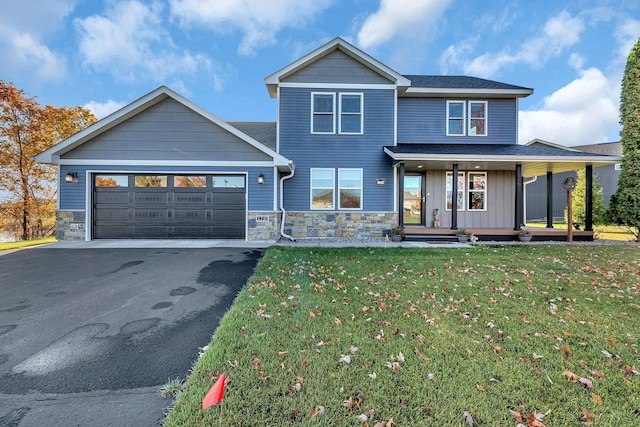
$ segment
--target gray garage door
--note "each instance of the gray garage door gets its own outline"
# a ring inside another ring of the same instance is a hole
[[[166,239],[205,238],[244,239],[246,214],[245,175],[191,175],[95,174],[93,178],[93,238],[153,238]]]

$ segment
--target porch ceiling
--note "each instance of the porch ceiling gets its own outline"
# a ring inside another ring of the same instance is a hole
[[[405,171],[436,170],[452,170],[453,164],[457,164],[459,170],[515,170],[517,164],[522,165],[522,175],[528,177],[544,175],[548,172],[558,173],[581,169],[587,165],[602,166],[621,162],[623,158],[616,156],[611,156],[543,147],[534,147],[521,145],[489,144],[399,144],[395,146],[388,146],[383,149],[396,163],[405,162]]]

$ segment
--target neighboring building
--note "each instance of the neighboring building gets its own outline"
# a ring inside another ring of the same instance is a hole
[[[546,221],[547,175],[542,175],[530,184],[526,184],[526,221]],[[610,199],[617,189],[618,179],[621,169],[621,161],[619,162],[593,168],[593,175],[602,188],[605,208],[607,207]],[[531,141],[526,145],[552,147],[574,151],[598,154],[622,158],[623,150],[620,142],[614,142],[566,147],[536,139]],[[552,203],[553,209],[553,219],[557,221],[563,221],[565,211],[567,207],[567,198],[566,193],[561,186],[562,182],[568,177],[577,177],[576,171],[571,171],[552,175],[552,182],[555,187]]]
[[[402,75],[338,37],[264,79],[270,96],[277,99],[277,123],[228,123],[163,86],[35,157],[37,161],[59,165],[58,239],[141,238],[232,238],[250,240],[275,240],[281,237],[381,237],[396,225],[429,229],[435,208],[439,210],[441,227],[451,230],[463,227],[477,230],[518,229],[524,221],[524,177],[574,170],[581,166],[611,164],[620,158],[547,147],[517,145],[518,100],[531,94],[533,89],[466,76],[426,76]]]

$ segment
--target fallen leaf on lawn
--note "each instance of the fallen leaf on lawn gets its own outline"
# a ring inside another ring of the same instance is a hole
[[[601,351],[603,355],[608,358],[612,358],[613,357],[612,354],[605,350],[603,350]]]
[[[626,375],[635,376],[640,375],[640,371],[633,366],[627,366],[621,371]]]
[[[280,357],[284,357],[287,356],[288,352],[289,351],[280,351],[276,354]]]
[[[468,356],[472,356],[473,352],[469,349],[466,349],[466,351],[468,355]]]
[[[350,349],[351,353],[356,353],[359,349],[359,348],[355,346],[351,346]]]
[[[398,360],[400,363],[404,363],[405,362],[405,358],[402,352],[399,352],[398,355]]]
[[[314,408],[311,408],[310,411],[312,417],[320,416],[324,416],[326,415],[326,411],[324,406],[318,406]]]
[[[582,414],[578,417],[578,421],[579,421],[586,425],[592,425],[595,414],[589,412],[585,409],[583,409]]]
[[[377,375],[374,371],[372,374],[368,374],[369,377],[374,380],[377,378]]]
[[[474,423],[475,423],[472,417],[469,412],[465,411],[463,413],[463,420],[471,427],[473,427]]]
[[[429,380],[429,381],[434,379],[435,375],[436,374],[430,373],[427,376],[427,380]]]
[[[300,412],[298,409],[294,409],[291,414],[290,417],[292,421],[297,420],[295,419],[299,416]]]
[[[356,417],[360,422],[366,422],[368,418],[369,417],[365,414],[361,414]]]
[[[340,359],[339,360],[340,362],[344,362],[348,364],[352,363],[351,362],[351,359],[349,355],[341,355]]]
[[[495,346],[493,350],[496,354],[501,352],[502,350],[500,346]]]
[[[566,377],[567,377],[568,381],[571,382],[577,382],[579,377],[574,373],[570,371],[566,370],[561,374]]]
[[[589,389],[593,388],[593,386],[592,381],[586,378],[582,377],[577,380],[587,388]]]
[[[301,364],[303,367],[307,365],[308,364],[308,360],[307,359],[303,359],[301,363]]]
[[[519,411],[514,410],[510,410],[511,415],[515,418],[517,423],[522,424],[523,422],[523,418]]]
[[[311,311],[310,313],[309,311],[309,315],[311,318],[315,318],[316,317],[315,313]]]
[[[591,397],[598,405],[602,404],[602,398],[598,395],[594,394],[596,393],[591,393]]]

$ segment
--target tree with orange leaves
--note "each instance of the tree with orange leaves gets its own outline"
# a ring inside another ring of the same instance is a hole
[[[10,83],[0,80],[0,198],[0,226],[23,240],[46,235],[52,228],[54,217],[56,187],[55,182],[56,170],[53,166],[37,163],[32,159],[36,155],[98,120],[89,110],[82,107],[55,107],[48,105],[42,108],[34,97],[28,97],[23,90],[17,88]]]

